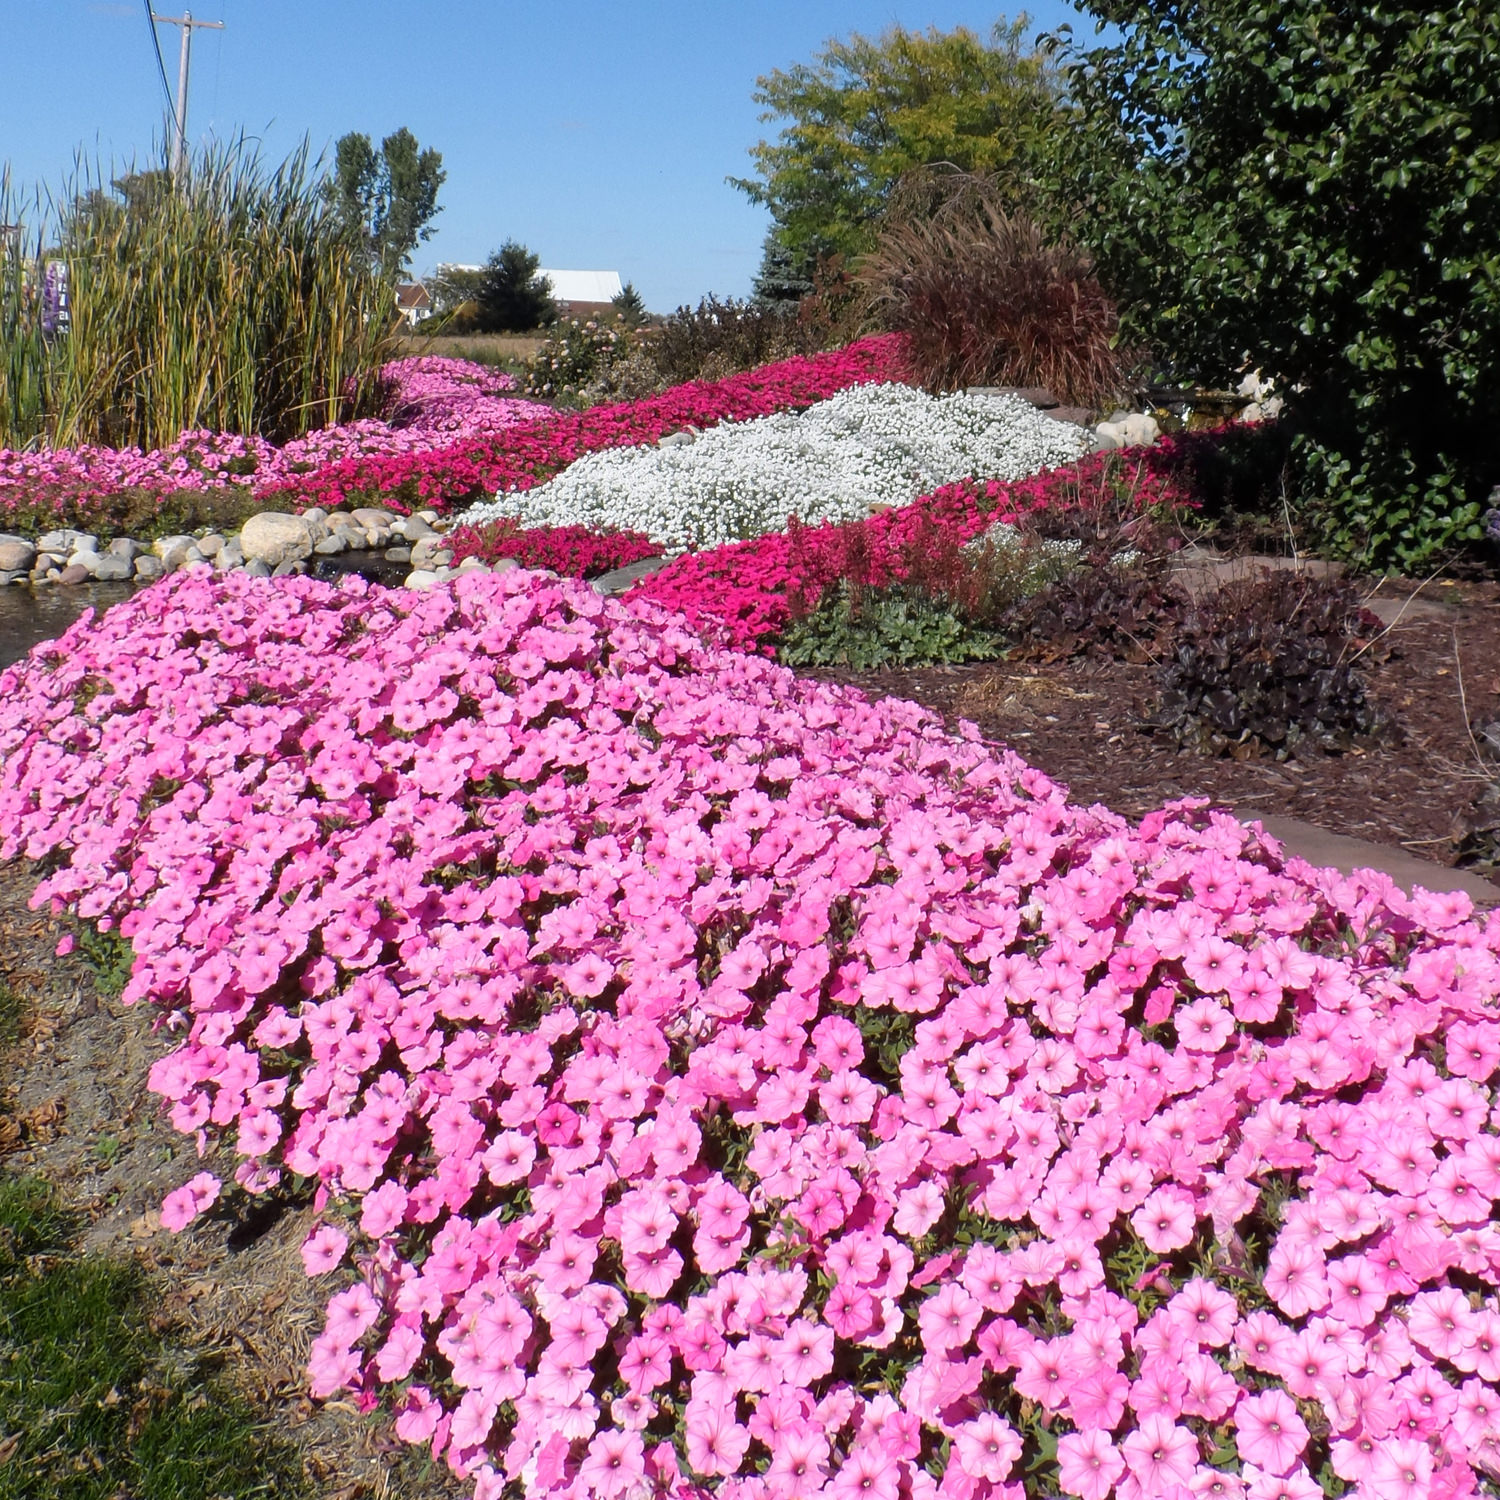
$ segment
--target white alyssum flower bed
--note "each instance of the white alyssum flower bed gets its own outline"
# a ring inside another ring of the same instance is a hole
[[[640,531],[668,549],[701,549],[782,529],[794,514],[805,522],[862,520],[874,505],[901,505],[938,486],[968,477],[1014,480],[1079,457],[1087,441],[1082,429],[1044,417],[1019,398],[961,395],[935,398],[901,384],[854,387],[799,414],[784,414],[711,428],[689,445],[617,449],[583,457],[546,484],[472,507],[459,520],[469,524],[516,516],[527,526],[572,525]]]

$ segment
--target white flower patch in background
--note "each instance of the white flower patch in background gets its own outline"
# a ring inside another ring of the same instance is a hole
[[[710,428],[689,445],[608,450],[579,459],[549,483],[473,507],[460,518],[469,525],[511,516],[525,524],[639,530],[666,548],[697,550],[784,529],[792,515],[807,523],[860,520],[876,505],[898,506],[944,484],[967,478],[1014,480],[1078,458],[1087,443],[1083,429],[1044,417],[1020,398],[964,395],[932,397],[906,386],[891,384],[854,387],[799,414],[783,414]]]

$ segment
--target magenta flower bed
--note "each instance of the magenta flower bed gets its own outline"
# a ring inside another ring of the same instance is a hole
[[[499,520],[480,527],[459,527],[447,536],[447,545],[453,552],[455,566],[472,555],[490,563],[507,558],[528,568],[548,570],[571,577],[590,578],[660,553],[660,548],[645,534],[629,531],[597,532],[583,526],[525,528],[510,520]]]
[[[156,1002],[170,1022],[150,1083],[209,1160],[163,1211],[174,1228],[209,1208],[229,1175],[251,1194],[311,1182],[323,1217],[302,1254],[331,1295],[309,1368],[313,1395],[390,1404],[398,1431],[473,1478],[476,1496],[979,1497],[1459,1497],[1491,1492],[1500,1457],[1496,1074],[1500,1061],[1500,917],[1476,922],[1465,896],[1402,896],[1385,877],[1310,870],[1227,816],[1182,803],[1132,826],[917,708],[800,680],[760,658],[705,648],[678,618],[519,570],[420,593],[197,572],[154,586],[0,676],[0,856],[54,859],[36,899],[128,934],[137,955],[128,998]]]
[[[361,420],[315,431],[279,448],[258,438],[204,431],[185,432],[170,449],[151,451],[92,447],[34,452],[0,451],[0,512],[81,501],[127,488],[164,494],[181,489],[245,488],[258,492],[293,483],[300,474],[317,471],[359,455],[401,455],[481,439],[551,411],[538,403],[513,398],[514,377],[467,361],[431,356],[398,360],[383,367],[382,376],[392,389],[391,420]]]
[[[790,620],[790,593],[797,587],[810,602],[841,573],[845,555],[842,527],[829,523],[776,533],[682,556],[636,585],[631,596],[653,601],[685,615],[691,622],[736,648],[774,655],[774,639]],[[943,487],[900,508],[872,516],[863,526],[874,583],[896,581],[903,577],[905,547],[917,529],[933,525],[952,530],[958,541],[968,541],[998,521],[1013,522],[1031,512],[1073,505],[1105,483],[1127,482],[1138,510],[1183,508],[1194,503],[1173,470],[1174,443],[1168,438],[1151,449],[1129,453],[1098,453],[1072,464],[1013,482],[971,479]]]

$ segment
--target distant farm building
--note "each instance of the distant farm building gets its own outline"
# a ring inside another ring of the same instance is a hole
[[[420,282],[399,284],[397,288],[397,312],[409,327],[415,327],[432,314],[432,300],[425,286]]]
[[[612,300],[624,289],[617,271],[571,270],[544,269],[537,273],[549,281],[552,295],[564,315],[585,319],[609,314]]]

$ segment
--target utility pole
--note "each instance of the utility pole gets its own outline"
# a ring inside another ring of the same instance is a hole
[[[182,27],[178,86],[175,110],[175,129],[171,165],[174,181],[180,180],[186,145],[187,104],[192,32],[194,28],[224,29],[224,23],[195,20],[186,9],[180,18],[159,16],[152,12],[151,18],[154,23],[178,25]]]

